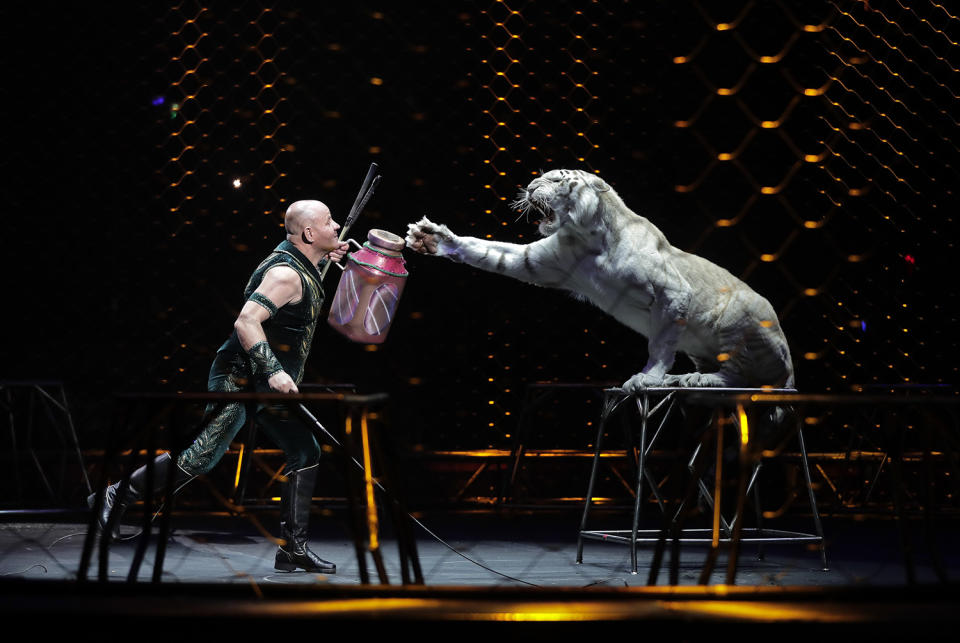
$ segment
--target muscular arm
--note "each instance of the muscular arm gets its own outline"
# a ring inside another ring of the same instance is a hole
[[[241,347],[250,354],[256,364],[267,364],[269,371],[279,367],[267,342],[262,323],[271,317],[276,310],[289,303],[297,301],[302,297],[302,286],[299,275],[292,269],[285,266],[277,266],[267,271],[260,285],[254,293],[259,296],[246,301],[234,325]],[[296,386],[289,374],[282,370],[277,370],[267,377],[270,388],[278,392],[299,392]],[[269,308],[270,302],[274,307],[273,312]]]

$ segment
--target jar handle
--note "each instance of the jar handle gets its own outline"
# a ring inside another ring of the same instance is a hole
[[[357,250],[362,250],[362,245],[357,242],[356,240],[351,238],[343,241],[349,244],[353,244]],[[347,268],[339,263],[334,263],[341,271],[345,271]]]

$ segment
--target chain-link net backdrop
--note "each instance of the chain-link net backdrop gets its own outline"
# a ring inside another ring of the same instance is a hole
[[[542,170],[565,167],[597,172],[680,248],[703,255],[741,277],[775,304],[790,342],[801,390],[839,392],[951,386],[957,374],[956,291],[953,276],[960,149],[960,15],[945,2],[721,1],[670,2],[477,0],[472,2],[162,3],[5,9],[5,215],[6,307],[4,379],[64,379],[75,403],[83,443],[97,443],[112,390],[202,390],[213,354],[232,328],[248,274],[281,238],[285,205],[302,197],[323,199],[342,222],[371,160],[380,165],[384,180],[351,236],[361,240],[373,226],[404,234],[407,223],[426,215],[463,234],[524,243],[537,233],[508,206],[518,190]],[[623,382],[646,362],[646,342],[598,310],[568,297],[408,252],[409,281],[388,341],[378,348],[355,345],[321,324],[304,380],[354,383],[363,392],[387,391],[393,398],[392,430],[414,449],[509,448],[527,384],[538,380]],[[549,440],[584,446],[583,423],[550,429]],[[328,302],[336,288],[336,270],[327,279]]]

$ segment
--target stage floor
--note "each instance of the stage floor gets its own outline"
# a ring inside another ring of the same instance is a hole
[[[579,519],[574,513],[431,513],[421,517],[424,524],[471,562],[414,525],[418,554],[426,586],[587,588],[646,586],[653,552],[649,546],[639,549],[639,574],[630,574],[629,548],[622,544],[585,541],[583,564],[576,564],[576,537]],[[311,547],[322,557],[337,564],[337,574],[326,576],[303,572],[282,573],[272,569],[276,546],[247,517],[188,513],[173,516],[173,531],[166,548],[162,583],[360,585],[357,555],[345,519],[315,515],[311,525]],[[764,560],[757,559],[756,544],[742,547],[736,579],[737,586],[838,587],[906,586],[908,581],[900,537],[894,520],[864,522],[826,518],[828,570],[823,571],[817,548],[801,544],[766,545]],[[0,523],[0,573],[5,578],[68,580],[76,578],[87,526],[78,521],[27,520],[8,515]],[[938,583],[929,544],[919,523],[912,523],[907,531],[914,559],[915,584]],[[940,569],[950,582],[960,578],[960,555],[956,549],[958,526],[938,524],[934,541],[942,562]],[[679,585],[697,585],[708,548],[684,544],[680,556]],[[110,581],[127,581],[137,539],[110,545],[108,570]],[[400,584],[400,559],[396,542],[387,530],[380,547],[391,584]],[[147,549],[137,578],[148,582],[153,574],[156,546],[155,537]],[[276,514],[268,511],[253,514],[268,532],[277,534]],[[709,584],[724,584],[727,557],[721,552]],[[669,553],[665,555],[657,585],[668,584]],[[378,582],[371,556],[364,556],[373,584]],[[99,562],[95,553],[88,578],[97,579]],[[808,531],[808,524],[786,525]],[[135,527],[125,526],[125,533],[134,534]]]
[[[668,586],[668,555],[656,587],[646,587],[653,550],[641,548],[638,575],[629,573],[629,549],[623,544],[586,541],[583,565],[575,562],[579,516],[574,513],[429,513],[421,518],[429,528],[472,562],[417,528],[417,547],[425,584],[401,586],[397,542],[386,532],[381,549],[391,585],[379,584],[369,553],[364,555],[373,584],[362,584],[354,545],[342,517],[316,515],[311,526],[311,548],[338,565],[338,574],[326,576],[303,572],[281,573],[272,569],[275,545],[247,516],[174,514],[160,583],[151,583],[157,540],[148,547],[135,583],[126,582],[136,548],[135,541],[112,544],[107,561],[107,582],[97,582],[100,561],[94,555],[87,582],[75,581],[86,531],[81,515],[54,521],[0,513],[0,616],[14,631],[41,623],[46,633],[123,632],[141,641],[179,638],[201,625],[225,637],[314,636],[319,632],[382,637],[423,633],[466,641],[552,641],[643,632],[680,641],[775,635],[776,640],[953,640],[960,625],[960,559],[954,546],[959,529],[940,524],[934,537],[946,582],[935,575],[929,545],[918,522],[909,527],[916,578],[908,583],[897,523],[826,519],[829,571],[821,569],[819,552],[804,545],[768,546],[764,561],[756,559],[754,545],[743,547],[735,587],[724,584],[726,556],[721,554],[708,586],[697,586],[707,549],[699,545],[682,548],[678,586]],[[276,530],[276,511],[249,512],[270,531]],[[807,524],[777,526],[804,530]]]

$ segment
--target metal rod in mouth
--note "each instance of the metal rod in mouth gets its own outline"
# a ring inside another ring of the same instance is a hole
[[[371,163],[360,190],[353,205],[350,210],[339,235],[339,241],[343,242],[353,224],[360,214],[372,196],[381,179],[381,175],[376,174],[378,167],[376,163]],[[333,262],[328,260],[321,272],[321,281],[324,278]]]
[[[373,180],[371,184],[361,200],[355,212],[352,213],[352,218],[349,218],[345,223],[340,236],[341,241],[345,238],[348,233],[350,228],[363,210],[373,194],[381,179],[381,175],[377,175]]]
[[[365,177],[361,187],[349,212],[345,222],[345,226],[349,225],[355,217],[355,214],[358,210],[358,206],[368,190],[371,183],[378,170],[378,165],[374,162],[372,162]]]

